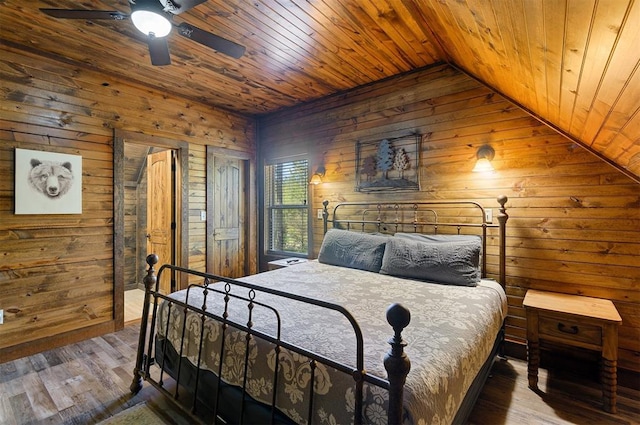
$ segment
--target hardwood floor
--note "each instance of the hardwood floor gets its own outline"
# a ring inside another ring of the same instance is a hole
[[[0,425],[39,425],[50,424],[81,425],[95,424],[141,402],[145,402],[163,417],[163,424],[188,425],[192,422],[155,389],[147,385],[135,397],[129,391],[135,359],[139,329],[137,324],[129,324],[121,331],[0,365]]]
[[[135,359],[138,331],[137,324],[129,324],[121,331],[0,365],[0,424],[12,425],[77,424],[94,424],[127,408],[144,401],[164,418],[163,424],[185,425],[192,422],[151,386],[147,384],[141,392],[133,397],[129,391]],[[540,391],[537,393],[527,388],[526,362],[515,359],[496,362],[492,376],[488,381],[469,420],[469,424],[505,424],[509,425],[538,424],[640,424],[640,392],[620,387],[618,393],[618,412],[615,416],[600,410],[600,391],[597,383],[556,371],[540,370]]]
[[[602,410],[601,392],[599,383],[587,377],[578,376],[571,372],[561,370],[539,369],[539,388],[537,392],[528,388],[527,367],[526,361],[510,358],[506,360],[496,360],[490,377],[487,381],[470,417],[468,423],[477,425],[492,424],[520,425],[535,424],[640,424],[640,391],[618,386],[617,414],[609,414]]]

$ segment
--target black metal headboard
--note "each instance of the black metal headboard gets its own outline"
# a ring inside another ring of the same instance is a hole
[[[329,201],[323,201],[324,234],[328,229],[329,223],[334,227],[354,231],[388,233],[406,232],[438,234],[478,234],[482,240],[482,278],[486,277],[486,252],[488,229],[498,229],[499,237],[499,283],[505,286],[506,264],[506,223],[508,218],[505,205],[508,199],[505,195],[496,198],[499,205],[497,214],[489,220],[488,212],[493,210],[486,209],[476,201],[456,200],[449,201],[439,200],[414,202],[408,201],[375,203],[363,202],[343,202],[334,206],[332,212],[328,211]]]

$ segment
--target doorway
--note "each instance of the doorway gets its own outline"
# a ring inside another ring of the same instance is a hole
[[[188,237],[188,215],[183,213],[182,202],[187,200],[188,176],[188,144],[184,142],[116,130],[114,141],[114,318],[117,330],[124,325],[124,290],[145,289],[142,283],[146,273],[146,256],[150,253],[156,253],[160,259],[156,272],[161,264],[170,263],[186,267],[188,256],[186,252]],[[169,293],[186,286],[186,282],[179,282],[167,272],[160,283],[160,292]]]
[[[153,253],[159,257],[160,264],[175,264],[176,225],[175,168],[176,150],[127,142],[124,146],[125,167],[124,172],[125,235],[124,256],[125,292],[137,289],[144,290],[143,280],[146,267],[146,255]],[[160,283],[160,292],[167,294],[175,290],[175,280],[167,274],[163,274]]]

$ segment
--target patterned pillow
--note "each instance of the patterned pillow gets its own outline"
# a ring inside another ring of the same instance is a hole
[[[329,229],[324,238],[318,257],[318,261],[322,263],[358,269],[376,272],[379,272],[381,265],[386,243],[389,238],[385,236],[374,235],[365,233],[361,233],[338,229]]]
[[[387,243],[382,262],[380,273],[446,284],[465,286],[476,286],[480,279],[479,260],[481,245],[479,237],[468,241],[447,241],[429,242],[410,239],[392,237]]]

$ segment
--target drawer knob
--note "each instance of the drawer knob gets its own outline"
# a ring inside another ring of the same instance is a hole
[[[559,331],[570,334],[577,334],[578,332],[578,326],[573,325],[573,326],[568,327],[566,326],[562,323],[558,323],[558,325],[557,326]]]

